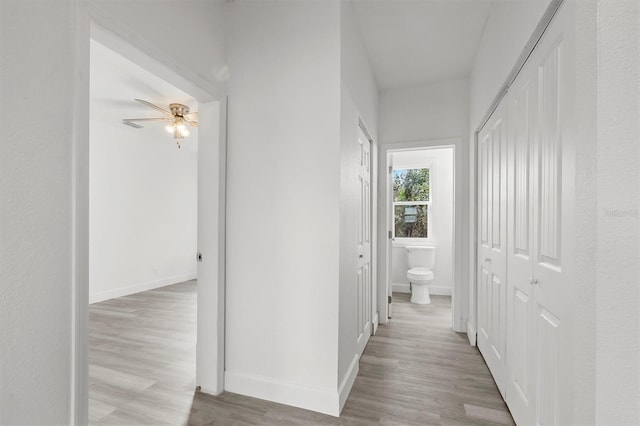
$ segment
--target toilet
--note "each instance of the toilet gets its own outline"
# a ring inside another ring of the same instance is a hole
[[[411,285],[411,302],[418,304],[428,304],[431,302],[427,285],[430,284],[434,277],[432,270],[434,265],[435,257],[435,247],[431,246],[406,246],[408,265],[407,277]]]

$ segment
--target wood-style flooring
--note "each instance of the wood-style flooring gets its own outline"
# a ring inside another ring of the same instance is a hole
[[[450,297],[432,296],[432,305],[416,305],[409,303],[408,295],[394,293],[394,316],[388,325],[380,326],[376,335],[372,336],[360,362],[360,371],[340,418],[333,417],[227,392],[215,397],[195,392],[195,359],[196,293],[195,280],[166,287],[90,305],[90,423],[96,424],[133,425],[187,424],[208,425],[512,425],[513,421],[477,349],[468,345],[466,335],[451,331]]]

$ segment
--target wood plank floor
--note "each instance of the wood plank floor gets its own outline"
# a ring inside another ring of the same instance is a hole
[[[226,392],[216,397],[194,392],[196,309],[195,281],[191,281],[95,304],[90,306],[90,423],[95,424],[144,425],[154,424],[246,425],[512,425],[513,421],[477,349],[469,346],[466,335],[450,331],[450,297],[432,296],[432,305],[416,305],[409,303],[408,295],[394,294],[394,317],[388,325],[379,327],[377,334],[372,337],[361,359],[360,371],[340,419],[304,410]]]

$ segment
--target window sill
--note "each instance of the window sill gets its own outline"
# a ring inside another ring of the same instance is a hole
[[[435,246],[437,242],[433,239],[429,238],[396,238],[392,243],[392,247],[397,248],[395,247],[402,248],[409,246]]]

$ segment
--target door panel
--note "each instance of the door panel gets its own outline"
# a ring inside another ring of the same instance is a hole
[[[507,292],[510,301],[507,319],[508,328],[507,343],[507,376],[506,399],[515,421],[519,424],[534,424],[536,359],[535,352],[535,311],[533,287],[529,280],[532,276],[534,186],[534,172],[535,122],[537,91],[535,67],[527,63],[509,92],[508,153],[508,288]]]
[[[558,419],[557,401],[558,397],[557,388],[558,371],[557,364],[557,357],[559,352],[558,343],[558,332],[560,324],[560,320],[555,316],[544,308],[540,307],[540,311],[538,317],[538,338],[539,364],[537,368],[538,376],[538,394],[536,400],[537,404],[536,425],[554,425],[559,424]]]
[[[561,254],[562,214],[562,196],[563,188],[562,169],[563,115],[560,109],[561,84],[559,63],[562,58],[562,41],[556,43],[536,57],[538,82],[538,152],[534,180],[535,192],[534,261],[532,266],[537,316],[537,344],[539,351],[536,369],[538,373],[536,401],[537,405],[536,423],[541,425],[558,424],[561,399],[558,394],[558,357],[562,352],[560,345],[561,334],[567,332],[563,328],[563,319],[567,315],[565,286]]]
[[[478,346],[486,361],[503,396],[505,387],[506,303],[506,228],[507,217],[506,202],[507,177],[506,150],[506,109],[504,100],[494,112],[487,123],[479,134],[479,175],[480,179],[479,212],[478,281],[480,285],[478,291]]]
[[[358,141],[360,152],[358,170],[359,193],[358,230],[358,280],[357,322],[358,337],[357,342],[358,354],[362,354],[372,332],[372,323],[371,254],[371,187],[370,183],[371,163],[371,144],[361,128],[358,128]]]
[[[571,358],[567,349],[570,333],[566,326],[570,305],[566,302],[573,298],[564,272],[566,251],[564,244],[567,209],[571,205],[573,164],[571,156],[569,111],[575,108],[566,85],[573,81],[569,57],[563,53],[571,39],[569,6],[564,4],[509,91],[509,202],[508,291],[510,303],[509,308],[507,403],[517,424],[528,425],[570,424],[573,412],[569,402],[571,390],[571,378],[568,374]]]

